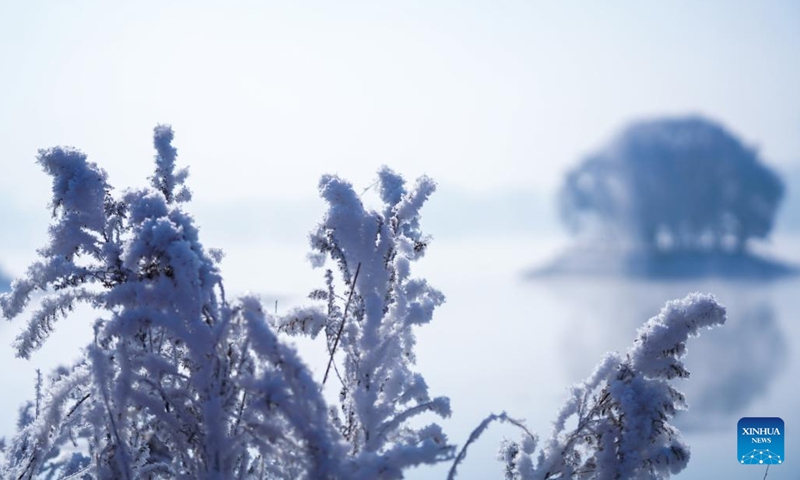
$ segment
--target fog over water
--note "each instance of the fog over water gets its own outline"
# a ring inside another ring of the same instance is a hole
[[[452,439],[460,444],[484,414],[505,409],[510,414],[523,418],[542,436],[549,434],[549,424],[567,393],[565,387],[586,377],[606,350],[626,351],[631,345],[637,328],[660,310],[664,302],[694,291],[713,292],[728,309],[727,324],[689,341],[686,363],[692,377],[675,383],[686,394],[690,408],[675,419],[692,450],[690,465],[678,478],[753,478],[764,473],[737,464],[735,426],[743,416],[779,416],[790,426],[800,422],[797,400],[800,390],[794,379],[800,378],[800,325],[797,321],[800,281],[796,276],[770,282],[715,279],[667,281],[590,276],[578,276],[519,281],[519,265],[510,252],[503,252],[501,243],[484,242],[485,257],[475,258],[483,266],[460,276],[441,273],[430,277],[448,296],[448,301],[427,331],[420,331],[420,366],[433,389],[453,396],[454,416],[446,424]],[[518,435],[514,430],[495,426],[471,450],[459,478],[498,478],[501,466],[494,458],[500,437]],[[796,478],[800,470],[793,461],[770,469],[770,478]],[[552,243],[529,240],[528,245],[543,252],[557,247]],[[786,440],[786,457],[797,451],[798,443],[789,436]],[[438,272],[446,272],[445,259],[435,259],[436,246],[427,261],[439,263]],[[419,478],[442,478],[435,470],[419,470]],[[777,249],[792,249],[796,241],[777,245]],[[522,246],[512,242],[506,245],[511,252]],[[441,352],[454,352],[455,359]]]

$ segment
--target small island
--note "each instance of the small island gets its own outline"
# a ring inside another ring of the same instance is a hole
[[[716,122],[696,116],[634,122],[603,149],[586,157],[576,168],[568,172],[559,195],[561,220],[577,238],[576,244],[545,266],[528,271],[528,277],[564,274],[621,275],[652,278],[686,278],[709,277],[771,279],[797,273],[797,267],[752,253],[747,246],[754,240],[767,238],[773,228],[775,216],[786,191],[783,180],[762,162],[756,149],[748,146]]]

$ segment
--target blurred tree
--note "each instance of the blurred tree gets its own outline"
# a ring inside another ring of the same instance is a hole
[[[747,146],[717,123],[700,117],[688,117],[637,122],[628,127],[606,148],[589,156],[576,168],[568,173],[560,193],[561,214],[566,224],[574,231],[597,227],[619,230],[638,244],[653,250],[697,250],[739,252],[744,251],[748,239],[766,237],[772,229],[776,211],[784,195],[784,184],[779,176],[762,163],[756,150]]]

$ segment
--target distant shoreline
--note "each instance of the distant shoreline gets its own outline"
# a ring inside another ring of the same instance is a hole
[[[529,279],[557,276],[588,275],[601,276],[619,276],[652,279],[673,279],[710,278],[765,280],[773,280],[798,274],[800,270],[797,266],[748,252],[735,253],[721,252],[689,252],[685,251],[665,252],[642,249],[625,250],[606,248],[572,247],[545,265],[529,269],[523,273],[524,278]]]

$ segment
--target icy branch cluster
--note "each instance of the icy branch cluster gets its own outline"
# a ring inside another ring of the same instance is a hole
[[[182,182],[187,173],[174,171],[176,151],[171,145],[173,132],[167,125],[155,128],[156,169],[151,188],[114,196],[105,173],[77,150],[58,148],[40,151],[38,162],[53,179],[53,222],[49,244],[39,252],[42,256],[0,301],[3,313],[9,320],[20,314],[35,291],[46,294],[15,343],[18,355],[27,358],[47,340],[55,325],[78,303],[88,303],[104,315],[95,322],[94,337],[77,366],[54,373],[37,404],[36,416],[27,411],[21,420],[19,433],[6,447],[0,478],[31,479],[46,475],[56,478],[205,478],[209,479],[295,477],[334,479],[343,450],[338,434],[327,421],[327,407],[314,380],[294,351],[278,340],[257,300],[248,297],[231,303],[226,300],[217,265],[220,255],[203,249],[191,216],[184,211],[180,202],[190,197]]]
[[[685,400],[669,381],[689,375],[682,362],[687,338],[724,321],[724,310],[712,297],[695,294],[669,304],[643,327],[628,355],[608,355],[586,382],[577,386],[557,419],[552,437],[536,453],[538,438],[506,413],[486,417],[457,454],[439,424],[420,425],[420,415],[450,416],[449,398],[432,396],[422,375],[415,370],[415,328],[430,322],[444,295],[411,273],[411,264],[423,256],[430,241],[420,230],[420,210],[436,186],[425,176],[409,187],[399,175],[384,167],[379,173],[380,209],[367,208],[349,182],[326,174],[318,185],[328,211],[310,236],[312,264],[325,268],[325,287],[311,292],[311,304],[278,316],[269,315],[256,297],[227,300],[218,266],[223,253],[204,249],[192,217],[183,208],[192,195],[185,185],[187,170],[177,170],[172,128],[162,125],[155,128],[156,169],[149,188],[114,193],[105,172],[75,149],[57,148],[39,151],[38,162],[53,181],[51,241],[39,251],[41,259],[0,298],[0,310],[8,320],[27,315],[29,321],[14,343],[18,357],[29,358],[78,304],[87,304],[99,315],[80,361],[36,381],[36,399],[21,408],[16,436],[0,443],[0,478],[147,479],[400,479],[413,466],[452,461],[451,479],[469,447],[493,421],[505,421],[523,429],[523,441],[505,441],[501,455],[507,479],[666,477],[686,467],[690,453],[669,421]],[[315,379],[283,335],[323,336],[330,361],[323,380]],[[340,391],[338,406],[329,406],[321,392],[328,381]]]
[[[367,209],[349,183],[335,176],[323,176],[319,185],[321,197],[329,204],[324,219],[310,237],[312,263],[321,267],[329,259],[337,270],[326,269],[326,288],[311,293],[311,297],[326,302],[317,312],[301,311],[291,313],[280,320],[278,328],[294,334],[302,333],[315,336],[321,331],[325,333],[329,355],[343,358],[341,372],[334,364],[335,374],[341,384],[339,411],[332,410],[333,418],[364,478],[402,478],[402,471],[411,466],[451,459],[453,449],[439,425],[434,423],[419,429],[408,427],[409,420],[428,411],[444,417],[450,416],[449,398],[431,397],[423,376],[413,371],[415,338],[413,328],[431,321],[434,309],[444,301],[444,296],[422,279],[410,277],[410,264],[424,255],[428,240],[419,230],[419,210],[436,187],[431,179],[422,176],[410,190],[399,175],[384,167],[379,173],[379,184],[382,207],[380,211]],[[340,296],[336,289],[336,276],[347,290]]]

